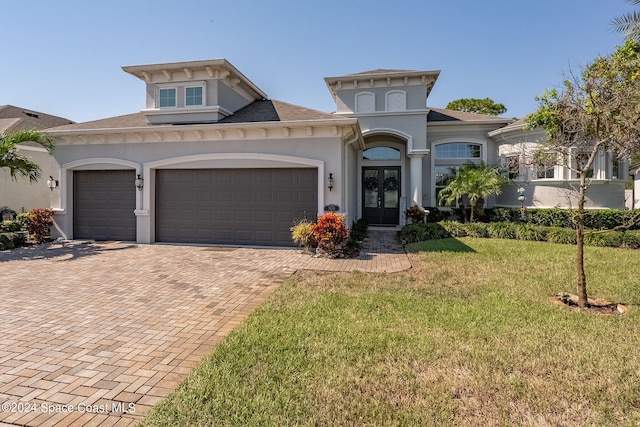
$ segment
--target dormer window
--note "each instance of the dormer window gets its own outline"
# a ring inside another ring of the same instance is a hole
[[[172,107],[176,107],[176,88],[160,88],[159,91],[159,108]]]
[[[198,86],[194,87],[185,87],[185,106],[199,106],[203,105],[203,90],[202,86]]]

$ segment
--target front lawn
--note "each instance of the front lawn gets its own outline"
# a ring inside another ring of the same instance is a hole
[[[586,247],[586,266],[590,296],[606,298],[632,307],[628,314],[616,316],[593,316],[548,303],[548,297],[561,291],[574,292],[574,246],[509,240],[459,238],[409,244],[415,268],[401,274],[296,274],[207,357],[178,390],[147,415],[142,425],[238,425],[377,425],[640,425],[640,287],[640,257],[635,250]]]

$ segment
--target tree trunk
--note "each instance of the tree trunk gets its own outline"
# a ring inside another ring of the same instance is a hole
[[[582,309],[586,308],[588,295],[587,297],[586,277],[584,269],[584,231],[585,215],[584,208],[586,192],[586,171],[582,170],[580,174],[580,184],[578,202],[578,209],[576,225],[576,235],[577,247],[576,260],[577,282],[578,306]]]

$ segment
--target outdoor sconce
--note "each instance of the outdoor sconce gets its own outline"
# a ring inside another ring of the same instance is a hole
[[[331,173],[329,174],[328,183],[328,187],[331,192],[334,187],[334,181],[333,174]]]
[[[51,175],[47,181],[47,185],[52,192],[58,185],[58,181],[56,180],[55,180]]]
[[[144,181],[140,174],[137,174],[137,178],[135,180],[135,187],[140,191],[142,191],[144,185]]]
[[[525,214],[524,207],[525,195],[524,197],[525,190],[523,187],[519,187],[517,191],[519,194],[518,199],[520,202],[520,220],[523,221],[526,219]]]

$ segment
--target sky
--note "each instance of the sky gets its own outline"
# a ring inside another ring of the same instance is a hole
[[[507,107],[506,117],[522,117],[538,108],[534,98],[546,89],[559,87],[566,76],[599,56],[607,55],[624,42],[622,35],[612,31],[611,20],[634,9],[632,4],[623,0],[386,0],[111,0],[107,1],[67,0],[0,0],[3,36],[0,63],[0,105],[9,104],[82,122],[138,112],[145,106],[145,83],[121,70],[121,66],[225,58],[273,99],[332,113],[336,107],[323,79],[376,69],[441,70],[440,76],[427,101],[427,107],[444,108],[452,99],[489,97]]]

